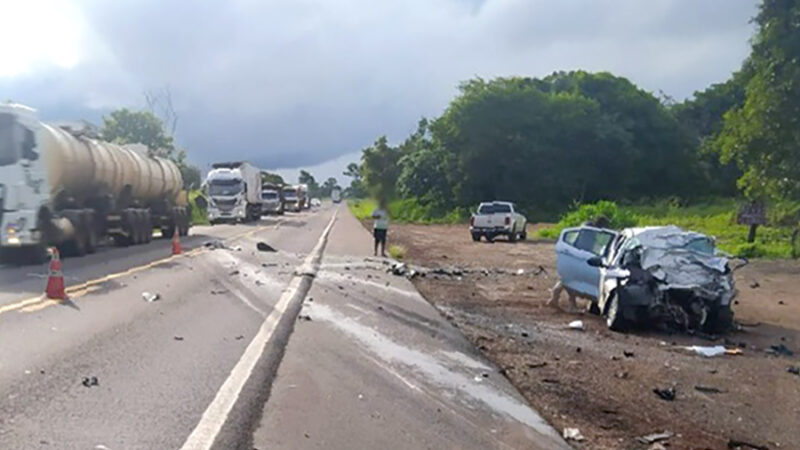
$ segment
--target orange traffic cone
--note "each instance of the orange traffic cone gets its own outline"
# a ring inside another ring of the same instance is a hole
[[[49,274],[46,289],[46,296],[48,299],[61,300],[66,300],[67,298],[62,270],[62,266],[57,248],[53,247],[48,250],[51,256],[49,268]]]
[[[173,235],[172,242],[172,254],[175,255],[180,255],[182,252],[182,247],[179,238],[179,232],[177,227],[176,227]]]

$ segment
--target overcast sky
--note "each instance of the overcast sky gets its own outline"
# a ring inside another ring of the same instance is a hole
[[[643,88],[682,99],[714,82],[724,81],[747,57],[757,4],[755,0],[549,0],[169,0],[0,0],[3,22],[0,28],[0,101],[11,99],[37,108],[45,120],[87,119],[99,123],[102,115],[117,107],[144,108],[143,91],[169,86],[179,115],[177,143],[189,149],[190,159],[205,169],[215,160],[248,159],[264,169],[314,167],[318,179],[338,174],[349,158],[383,133],[396,142],[413,130],[420,116],[437,117],[454,95],[458,82],[476,76],[543,76],[558,70],[608,71],[625,76]]]

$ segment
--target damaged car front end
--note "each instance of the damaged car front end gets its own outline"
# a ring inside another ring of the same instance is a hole
[[[611,329],[622,330],[634,326],[654,326],[662,329],[716,334],[728,331],[733,326],[733,314],[731,307],[736,291],[728,257],[718,252],[713,239],[703,234],[684,230],[675,226],[625,229],[608,248],[604,257],[591,258],[587,263],[600,270],[600,284],[597,299],[599,310],[603,312]]]

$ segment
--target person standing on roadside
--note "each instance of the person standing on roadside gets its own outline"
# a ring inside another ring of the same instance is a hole
[[[379,244],[381,249],[381,256],[386,257],[385,249],[389,223],[389,217],[385,200],[380,200],[377,208],[372,212],[371,216],[374,220],[373,230],[374,242],[374,255],[378,256],[378,250]]]

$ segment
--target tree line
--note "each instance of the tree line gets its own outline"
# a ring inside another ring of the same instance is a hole
[[[441,213],[460,207],[471,207],[484,200],[501,199],[513,201],[534,211],[561,212],[573,204],[602,200],[633,201],[670,197],[692,200],[716,196],[742,196],[750,200],[794,200],[800,191],[800,63],[800,0],[763,0],[754,21],[758,26],[749,57],[728,81],[710,86],[682,103],[647,92],[625,78],[605,72],[557,72],[543,78],[521,77],[477,78],[461,83],[458,93],[439,118],[421,119],[415,132],[395,146],[384,135],[362,151],[361,162],[350,164],[344,174],[353,178],[348,193],[354,196],[370,195],[380,198],[413,198]]]

